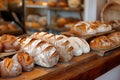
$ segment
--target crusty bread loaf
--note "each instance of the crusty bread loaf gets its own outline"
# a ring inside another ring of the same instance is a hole
[[[10,35],[5,34],[1,36],[0,41],[2,42],[3,46],[3,51],[8,52],[16,51],[20,49],[20,45],[17,41],[16,43],[17,39],[15,36],[11,35]]]
[[[102,32],[106,32],[112,30],[112,26],[109,24],[102,23],[102,22],[95,21],[90,24],[92,24],[96,26],[97,28],[96,29],[97,33]]]
[[[73,34],[85,35],[89,35],[96,34],[96,26],[92,25],[88,22],[81,21],[76,24],[71,28],[71,32],[75,33]]]
[[[106,32],[112,30],[112,29],[111,25],[103,23],[97,21],[93,22],[89,22],[81,21],[76,24],[71,28],[71,32],[78,35],[84,35],[82,36],[90,35],[102,32]]]
[[[72,45],[74,49],[73,48],[73,52],[74,56],[78,56],[82,55],[83,52],[82,47],[81,45],[83,44],[80,45],[77,41],[76,38],[78,37],[71,37],[69,38],[68,39]]]
[[[33,36],[32,34],[30,38],[32,38],[44,40],[49,43],[50,43],[56,48],[60,55],[60,61],[65,62],[67,62],[71,60],[74,54],[74,56],[79,56],[83,54],[81,53],[88,53],[90,50],[89,44],[83,39],[75,37],[71,37],[69,38],[63,35],[55,35],[51,33],[41,32],[36,32],[38,33],[34,33]]]
[[[35,34],[31,35],[31,38],[39,39],[44,40],[47,42],[52,44],[57,50],[57,52],[59,52],[60,57],[59,61],[63,62],[67,62],[71,60],[73,56],[73,47],[69,41],[69,40],[66,39],[67,37],[63,35],[58,35],[50,34],[45,32],[41,32],[39,33],[33,33]]]
[[[110,34],[109,33],[108,38],[114,42],[114,44],[119,45],[120,43],[120,32],[115,32]]]
[[[74,39],[79,45],[79,47],[80,45],[82,49],[82,53],[86,53],[90,52],[90,47],[86,40],[85,40],[81,38],[74,37]]]
[[[23,51],[19,51],[16,55],[13,56],[13,59],[16,60],[21,64],[23,71],[29,71],[33,70],[34,66],[34,61],[32,57],[31,56],[30,57],[28,53]]]
[[[22,68],[18,61],[15,60],[10,58],[5,58],[1,63],[0,61],[1,68],[0,66],[1,70],[0,68],[1,72],[1,77],[14,77],[20,75],[22,72]]]
[[[106,50],[110,48],[112,45],[113,47],[113,42],[106,36],[101,36],[99,37],[98,37],[90,41],[90,45],[91,49],[95,50],[99,50],[97,51],[102,50]]]
[[[29,38],[25,38],[23,39],[19,39],[19,41],[21,44],[22,48],[24,51],[29,53],[33,58],[36,64],[44,67],[51,67],[55,66],[58,62],[59,58],[59,55],[55,48],[50,44],[42,40],[37,40]]]

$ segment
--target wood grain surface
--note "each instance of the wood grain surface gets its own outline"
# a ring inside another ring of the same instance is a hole
[[[102,56],[102,57],[97,55],[97,54],[92,52],[88,54],[84,54],[84,55],[78,57],[74,57],[72,61],[71,59],[71,62],[67,63],[59,63],[55,66],[51,68],[44,68],[39,66],[35,66],[34,70],[30,72],[24,72],[20,75],[16,77],[12,78],[0,78],[0,80],[93,80],[97,77],[101,75],[114,67],[120,64],[120,48],[116,49],[110,52],[112,54],[110,54],[106,56]]]

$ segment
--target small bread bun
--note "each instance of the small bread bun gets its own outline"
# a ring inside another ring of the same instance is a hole
[[[57,21],[57,26],[60,27],[64,27],[65,24],[67,24],[67,20],[64,18],[59,18]]]
[[[22,72],[22,68],[20,64],[16,61],[13,59],[9,58],[5,58],[1,63],[0,61],[1,68],[0,66],[1,73],[1,77],[14,77],[20,75]]]
[[[59,7],[67,7],[67,4],[66,3],[61,1],[62,2],[60,2],[56,5]]]
[[[56,6],[56,2],[48,2],[47,6],[48,5],[50,7],[55,7]]]

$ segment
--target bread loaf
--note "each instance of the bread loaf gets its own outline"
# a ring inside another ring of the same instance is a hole
[[[5,58],[1,63],[0,61],[1,68],[0,66],[1,73],[1,77],[14,77],[20,75],[22,72],[22,68],[18,61],[10,58]]]
[[[72,45],[74,49],[73,50],[73,54],[74,56],[78,56],[82,55],[83,52],[82,47],[82,43],[81,45],[76,41],[76,37],[72,37],[68,38],[68,39]]]
[[[114,42],[114,44],[119,45],[120,43],[120,32],[115,32],[110,34],[109,33],[108,38]]]
[[[14,57],[12,58],[16,60],[21,64],[23,71],[29,71],[33,70],[34,66],[34,61],[32,57],[31,56],[30,57],[28,53],[23,51],[19,51],[16,55],[12,56]]]
[[[80,21],[82,22],[79,22],[72,27],[74,28],[71,28],[71,30],[74,34],[85,35],[89,35],[96,34],[96,26],[92,25],[88,22]]]
[[[101,36],[99,37],[98,37],[90,41],[90,45],[91,49],[95,50],[99,50],[97,51],[102,50],[106,50],[110,48],[112,45],[113,47],[113,42],[106,36]]]
[[[36,64],[44,67],[51,67],[55,66],[58,62],[59,58],[59,55],[55,48],[50,44],[49,44],[42,40],[37,40],[29,38],[24,39],[22,40],[23,39],[19,40],[21,44],[23,50],[28,53],[32,56]]]
[[[20,45],[17,41],[17,38],[15,36],[11,35],[5,35],[7,34],[3,35],[2,34],[0,41],[2,42],[4,51],[6,52],[10,52],[19,50],[20,49]]]
[[[96,28],[97,33],[102,32],[106,32],[112,30],[112,28],[110,24],[101,23],[101,22],[96,21],[94,22],[90,23],[94,25],[98,28]]]
[[[67,41],[67,37],[62,35],[55,35],[43,32],[39,32],[41,33],[33,33],[35,34],[31,35],[31,38],[40,39],[45,40],[47,42],[52,44],[57,50],[57,52],[59,52],[60,57],[59,61],[63,62],[67,62],[71,60],[73,56],[73,47],[69,41],[68,39]]]
[[[97,34],[95,33],[105,32],[113,30],[112,29],[111,25],[103,23],[97,21],[93,22],[89,22],[81,21],[76,24],[71,28],[71,32],[78,35],[84,35],[82,36]]]

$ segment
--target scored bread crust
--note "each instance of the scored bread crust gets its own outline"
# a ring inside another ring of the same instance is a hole
[[[42,32],[38,33],[34,33],[33,36],[32,34],[30,38],[41,39],[41,37],[43,41],[44,40],[47,42],[52,44],[56,49],[60,56],[60,57],[59,61],[64,62],[68,62],[72,59],[73,55],[73,47],[67,39],[67,37],[63,35],[56,35],[49,33],[51,34],[47,33],[46,35],[45,32],[40,33]],[[44,37],[40,36],[44,34],[45,34]]]
[[[29,38],[28,38],[21,43],[22,44],[23,42],[24,45],[23,46],[21,45],[23,50],[28,53],[31,55],[29,56],[32,56],[36,64],[44,67],[52,67],[56,65],[59,59],[59,55],[55,48],[50,44],[45,41],[41,40],[37,40]],[[22,40],[21,38],[20,43]]]
[[[115,32],[110,34],[109,33],[108,38],[113,41],[116,45],[119,45],[120,43],[120,32]]]
[[[22,72],[22,68],[18,61],[15,60],[10,58],[5,58],[1,63],[0,61],[1,68],[0,66],[1,70],[1,77],[14,77],[20,75]]]
[[[106,36],[102,36],[98,37],[90,41],[90,45],[91,49],[99,51],[102,50],[106,50],[112,47],[110,46],[113,46],[113,42]]]

